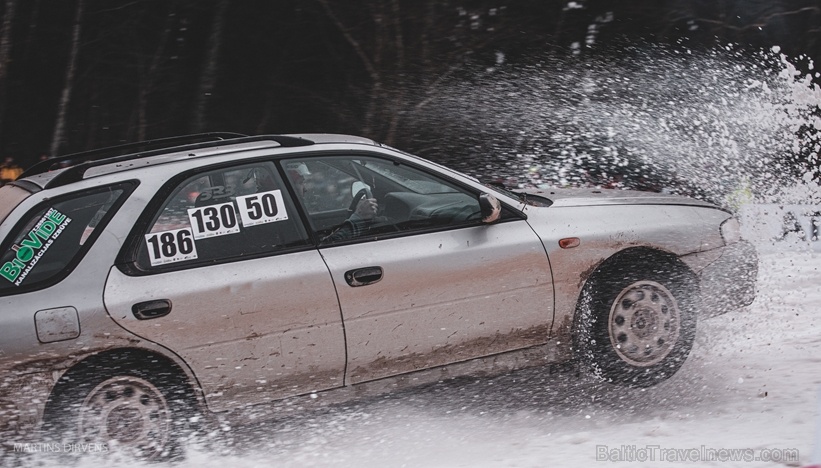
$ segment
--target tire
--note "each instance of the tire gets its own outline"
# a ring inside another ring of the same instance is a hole
[[[109,367],[105,364],[89,365],[82,364],[62,377],[46,408],[46,430],[65,444],[99,444],[99,451],[120,452],[141,460],[163,461],[178,458],[182,455],[181,443],[184,436],[194,432],[190,422],[197,420],[192,395],[184,380],[176,373],[158,365],[139,368],[136,364],[130,367]]]
[[[689,270],[677,262],[656,257],[643,257],[626,262],[622,259],[600,271],[583,288],[577,311],[576,349],[584,363],[600,378],[618,384],[642,387],[652,386],[672,376],[684,363],[690,352],[696,331],[696,315],[699,304],[697,281]]]

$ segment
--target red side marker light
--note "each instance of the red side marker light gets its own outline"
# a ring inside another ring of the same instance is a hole
[[[569,238],[564,238],[559,240],[559,246],[563,249],[568,249],[578,247],[580,244],[580,239],[576,237]]]

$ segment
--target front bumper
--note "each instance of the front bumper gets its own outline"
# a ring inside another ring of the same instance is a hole
[[[722,248],[721,256],[704,268],[699,273],[702,304],[700,317],[705,318],[720,315],[730,311],[739,309],[752,303],[756,295],[756,286],[758,271],[758,256],[754,247],[748,241],[740,241]]]

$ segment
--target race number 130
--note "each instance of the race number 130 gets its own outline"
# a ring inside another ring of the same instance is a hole
[[[189,209],[188,214],[193,231],[193,235],[195,239],[200,239],[240,232],[240,228],[233,202],[224,203]]]
[[[264,192],[238,197],[236,199],[243,226],[246,227],[289,219],[284,206],[282,194],[280,190],[274,190],[272,191]]]

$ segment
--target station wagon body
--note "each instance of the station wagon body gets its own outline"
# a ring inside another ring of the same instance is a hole
[[[50,161],[0,189],[0,427],[12,441],[50,426],[74,438],[115,440],[151,456],[164,453],[174,438],[176,413],[234,414],[250,407],[303,396],[324,402],[400,385],[578,359],[602,378],[630,385],[651,385],[672,375],[688,355],[697,319],[749,304],[755,295],[756,251],[740,238],[738,224],[729,212],[694,198],[615,190],[530,189],[513,191],[484,184],[474,178],[364,138],[338,135],[267,135],[250,137],[216,134],[137,147],[125,145],[113,153],[75,155],[60,168]],[[362,200],[376,200],[373,219],[353,219]]]

